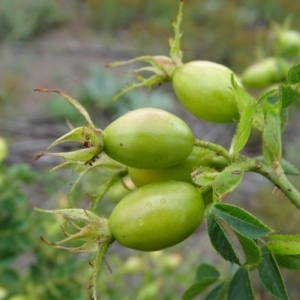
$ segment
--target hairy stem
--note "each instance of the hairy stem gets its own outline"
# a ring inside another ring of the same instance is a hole
[[[105,255],[112,241],[111,239],[107,239],[107,240],[102,241],[99,243],[97,255],[95,259],[92,263],[92,265],[94,268],[94,269],[91,280],[92,294],[92,298],[93,300],[97,300],[97,292],[96,288],[97,278],[100,271],[100,268],[103,260],[107,265],[105,258]]]
[[[210,142],[198,139],[199,138],[195,138],[194,142],[194,146],[198,146],[201,147],[211,150],[224,157],[230,161],[232,160],[230,156],[228,151],[223,147],[220,145]]]
[[[286,176],[279,162],[275,162],[273,168],[255,160],[249,159],[249,171],[252,171],[260,174],[268,179],[285,194],[288,199],[299,209],[300,209],[300,194],[298,190],[293,186]]]

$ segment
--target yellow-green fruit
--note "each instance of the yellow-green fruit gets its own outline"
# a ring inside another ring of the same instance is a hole
[[[193,150],[194,138],[192,131],[186,123],[178,117],[166,111],[155,108],[143,108],[128,112],[113,122],[103,131],[104,137],[104,152],[113,159],[127,166],[138,168],[147,168],[151,169],[158,168],[165,168],[179,163],[188,157]]]
[[[201,193],[192,185],[187,183],[174,181],[152,183],[139,188],[123,198],[115,207],[109,218],[108,224],[113,237],[121,244],[126,247],[143,251],[154,251],[161,250],[179,243],[188,237],[197,229],[203,219],[204,211],[204,201]]]
[[[172,77],[173,88],[176,95],[184,107],[194,115],[200,119],[211,122],[220,123],[224,123],[236,121],[239,119],[239,114],[232,89],[231,76],[233,75],[233,71],[223,65],[208,61],[193,61],[176,67]]]
[[[185,160],[174,166],[168,168],[160,169],[141,169],[128,167],[128,171],[129,175],[133,183],[138,187],[154,182],[163,181],[174,180],[192,183],[191,173],[193,172],[193,168],[199,166],[204,166],[213,167],[214,159],[218,159],[213,152],[207,149],[199,147],[194,147],[193,151]]]
[[[292,56],[296,55],[300,53],[300,33],[294,30],[283,30],[278,33],[276,37],[277,47],[280,52],[287,55],[288,56]]]
[[[285,79],[289,66],[287,62],[283,59],[275,57],[270,57],[265,59],[258,61],[245,69],[241,77],[242,83],[246,86],[254,88],[263,88],[275,83],[283,81]]]

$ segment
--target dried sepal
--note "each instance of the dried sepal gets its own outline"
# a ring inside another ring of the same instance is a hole
[[[107,67],[116,67],[138,62],[144,62],[151,65],[130,71],[137,76],[138,82],[130,83],[128,87],[123,90],[112,99],[115,101],[126,93],[132,90],[142,87],[146,87],[150,88],[156,84],[160,84],[164,82],[171,81],[174,71],[177,66],[182,64],[182,52],[181,48],[180,41],[182,34],[180,28],[183,17],[183,1],[181,0],[179,6],[179,10],[177,16],[176,21],[172,21],[172,26],[174,30],[174,37],[169,37],[170,57],[164,56],[143,56],[139,57],[126,61],[119,61],[108,64]],[[148,72],[155,73],[150,78],[144,78],[139,74],[143,72]]]
[[[74,234],[69,233],[66,228],[62,227],[62,230],[66,237],[66,238],[57,242],[48,243],[42,236],[41,238],[42,242],[55,248],[66,250],[73,253],[84,253],[95,252],[97,253],[95,259],[89,264],[94,268],[90,282],[89,288],[92,288],[92,299],[97,300],[96,289],[96,281],[102,265],[102,261],[107,265],[108,265],[105,259],[105,255],[110,245],[113,243],[114,239],[108,226],[108,220],[98,216],[92,212],[84,209],[71,209],[49,210],[45,210],[33,207],[34,210],[39,212],[55,214],[60,214],[66,218],[76,231]],[[84,242],[81,246],[75,247],[68,247],[61,245],[74,240],[83,240]],[[86,225],[82,227],[71,220],[86,224]]]
[[[63,93],[59,91],[54,90],[42,89],[37,89],[34,91],[45,92],[54,92],[58,93],[66,100],[72,105],[83,115],[87,122],[87,126],[83,126],[73,129],[69,132],[56,140],[50,145],[40,154],[35,157],[35,161],[36,160],[43,156],[54,156],[63,158],[67,162],[62,164],[51,170],[53,170],[66,166],[70,163],[85,164],[91,164],[98,156],[103,151],[104,145],[104,140],[103,133],[101,129],[95,127],[92,122],[89,115],[83,106],[74,99]],[[82,147],[81,149],[74,151],[61,153],[57,152],[57,153],[46,152],[51,148],[63,142],[77,142],[81,143]]]
[[[93,128],[94,126],[92,121],[91,120],[89,115],[83,106],[74,99],[66,94],[60,91],[56,90],[40,88],[36,88],[38,89],[34,89],[34,91],[43,92],[54,92],[59,94],[73,106],[77,109],[80,114],[85,118],[89,126],[89,127]]]
[[[52,214],[59,214],[68,219],[74,220],[79,222],[83,222],[87,224],[98,219],[99,217],[91,211],[83,209],[71,208],[73,209],[67,209],[49,210],[45,210],[35,207],[33,207],[34,210],[40,212]]]
[[[75,162],[83,162],[87,164],[88,163],[94,159],[99,153],[99,148],[93,147],[90,148],[82,149],[74,151],[57,153],[46,152],[38,155],[35,158],[36,160],[43,156],[49,156],[60,157],[68,161]]]

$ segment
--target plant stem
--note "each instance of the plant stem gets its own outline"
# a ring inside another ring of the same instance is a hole
[[[220,145],[210,142],[198,139],[199,138],[195,138],[194,142],[194,146],[197,146],[201,147],[206,148],[215,152],[221,156],[225,157],[229,161],[231,161],[232,160],[230,156],[228,151],[223,147]]]
[[[228,151],[220,145],[206,141],[195,138],[194,145],[197,146],[209,149],[228,159],[231,163],[240,161],[244,161],[248,165],[245,171],[250,171],[258,173],[270,180],[275,186],[279,188],[294,205],[300,210],[300,194],[298,190],[293,186],[286,176],[282,168],[280,163],[275,161],[272,167],[254,159],[249,158],[237,153],[233,156],[230,156]]]
[[[97,278],[100,271],[100,268],[103,260],[106,264],[105,257],[105,255],[112,241],[111,239],[106,239],[106,240],[99,242],[98,250],[97,255],[95,259],[92,264],[94,268],[94,269],[91,280],[92,292],[92,298],[93,300],[97,300],[97,296],[96,285]]]
[[[299,209],[300,209],[300,194],[298,190],[292,185],[286,176],[280,164],[275,162],[273,168],[266,165],[258,161],[251,159],[248,158],[249,162],[249,166],[248,170],[251,171],[258,173],[270,180],[275,186],[279,188],[292,203]]]

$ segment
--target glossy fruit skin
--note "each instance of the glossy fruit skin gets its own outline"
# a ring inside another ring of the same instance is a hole
[[[169,167],[164,169],[140,169],[128,167],[128,171],[129,175],[132,181],[136,187],[140,187],[153,182],[166,181],[173,180],[185,182],[189,183],[193,183],[191,176],[194,167],[199,166],[206,166],[211,167],[214,159],[213,152],[207,149],[199,147],[194,147],[192,152],[185,160],[174,166]]]
[[[192,185],[187,183],[175,181],[167,181],[148,184],[135,190],[124,198],[116,205],[109,218],[108,224],[112,234],[117,241],[124,246],[132,249],[144,251],[155,251],[165,249],[181,242],[193,233],[198,227],[203,219],[204,211],[204,203],[201,193]]]
[[[285,79],[289,67],[284,59],[274,57],[270,57],[259,61],[251,65],[245,69],[241,77],[242,83],[246,86],[254,88],[262,88],[266,87],[271,84],[279,82]]]
[[[172,78],[174,92],[184,107],[194,115],[200,119],[211,122],[220,123],[225,123],[237,121],[239,117],[239,114],[232,90],[231,77],[233,73],[229,68],[217,63],[206,61],[193,61],[177,67],[174,72]]]
[[[182,161],[190,155],[193,149],[194,137],[192,131],[186,123],[178,117],[170,113],[160,109],[154,108],[142,108],[127,113],[109,125],[104,131],[104,152],[109,156],[115,160],[130,167],[151,169],[160,168],[165,168],[177,164]]]

